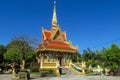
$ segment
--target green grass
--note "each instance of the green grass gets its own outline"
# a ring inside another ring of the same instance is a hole
[[[31,74],[39,75],[43,73],[41,72],[31,72]]]

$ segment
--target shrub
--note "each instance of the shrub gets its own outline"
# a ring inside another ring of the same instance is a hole
[[[48,73],[49,72],[42,72],[41,75],[41,77],[46,77]]]
[[[49,70],[49,73],[52,74],[53,72],[53,70]]]

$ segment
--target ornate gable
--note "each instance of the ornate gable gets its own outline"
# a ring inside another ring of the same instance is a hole
[[[62,32],[60,28],[57,24],[56,8],[56,1],[54,4],[54,9],[52,22],[52,26],[51,30],[46,30],[42,29],[42,44],[40,44],[38,49],[37,50],[37,51],[41,51],[48,50],[46,51],[50,50],[57,51],[72,52],[76,52],[77,51],[77,47],[71,46],[73,45],[69,43],[66,38],[66,32]]]

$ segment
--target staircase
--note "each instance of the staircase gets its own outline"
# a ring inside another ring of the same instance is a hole
[[[62,68],[62,74],[69,75],[79,75],[77,74],[81,75],[85,75],[85,73],[81,67],[81,66],[75,64],[71,64],[71,67],[69,68]]]
[[[70,68],[63,68],[62,71],[63,74],[68,75],[79,75],[77,73]]]

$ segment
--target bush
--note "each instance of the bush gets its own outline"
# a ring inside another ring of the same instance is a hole
[[[42,72],[41,75],[41,77],[46,77],[48,73],[49,72]]]
[[[86,74],[92,74],[94,72],[91,70],[86,70],[86,72],[85,70]]]
[[[105,74],[106,73],[105,68],[103,68],[102,73],[103,74]]]
[[[49,70],[49,73],[52,74],[53,72],[53,70]]]

